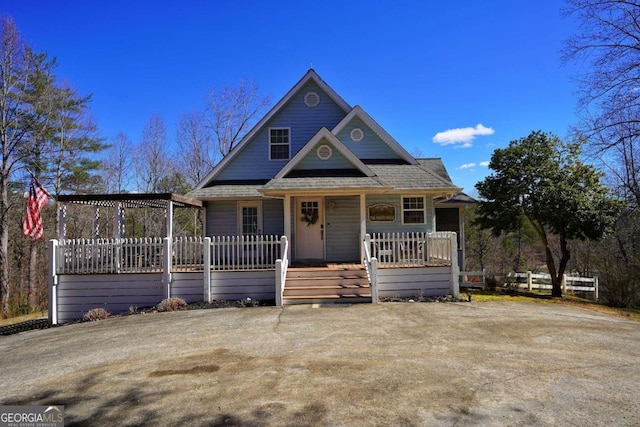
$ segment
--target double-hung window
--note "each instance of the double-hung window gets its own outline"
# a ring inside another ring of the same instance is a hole
[[[426,215],[426,211],[425,196],[403,196],[402,200],[402,204],[403,224],[425,224]]]
[[[269,128],[269,138],[270,160],[288,160],[290,157],[290,128]]]

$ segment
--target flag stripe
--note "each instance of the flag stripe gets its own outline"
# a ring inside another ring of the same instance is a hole
[[[38,239],[43,239],[44,237],[43,225],[41,211],[49,199],[50,195],[48,192],[40,183],[36,178],[32,176],[29,193],[29,197],[22,230],[23,234]]]

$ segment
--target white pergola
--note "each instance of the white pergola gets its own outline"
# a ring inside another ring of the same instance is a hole
[[[125,209],[138,208],[149,208],[164,209],[166,225],[166,237],[173,238],[173,217],[175,208],[202,208],[202,201],[172,193],[144,193],[120,194],[87,194],[61,195],[57,196],[58,206],[58,239],[64,239],[66,235],[67,204],[74,204],[94,206],[94,222],[93,237],[99,237],[99,227],[100,209],[113,209],[114,227],[114,232],[112,237],[117,238],[124,236],[125,228]]]

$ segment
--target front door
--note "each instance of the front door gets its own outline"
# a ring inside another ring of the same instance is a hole
[[[324,212],[322,198],[303,198],[297,199],[296,210],[296,260],[324,260]]]

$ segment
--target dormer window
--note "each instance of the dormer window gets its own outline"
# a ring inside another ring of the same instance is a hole
[[[288,160],[290,157],[290,128],[269,128],[269,135],[270,160]]]

